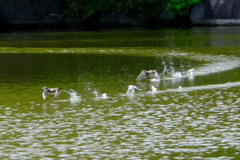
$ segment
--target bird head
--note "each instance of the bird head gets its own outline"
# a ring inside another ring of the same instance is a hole
[[[49,88],[45,86],[41,89],[45,89],[44,90]]]

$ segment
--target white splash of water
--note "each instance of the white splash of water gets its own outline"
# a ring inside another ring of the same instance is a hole
[[[133,85],[129,85],[128,87],[127,94],[135,94],[135,90],[140,90],[138,91],[142,90],[137,87]]]
[[[188,71],[189,74],[193,74],[194,72],[194,68],[193,68],[189,70]]]
[[[76,104],[78,103],[81,102],[81,96],[78,96],[76,91],[72,90],[74,89],[68,89],[70,90],[66,92],[69,93],[70,97],[69,101],[71,102],[69,103]]]
[[[154,78],[150,79],[151,82],[158,83],[160,82],[160,78]]]
[[[181,72],[175,72],[172,74],[172,78],[182,78],[183,76]]]
[[[240,66],[240,59],[236,57],[232,56],[220,55],[204,55],[200,54],[182,53],[178,53],[174,52],[172,53],[168,53],[168,56],[181,57],[185,57],[196,60],[201,61],[205,61],[206,63],[199,67],[190,69],[187,71],[180,72],[176,72],[174,69],[173,63],[170,63],[169,66],[164,62],[162,62],[164,68],[162,72],[162,80],[166,80],[170,79],[179,81],[183,78],[188,78],[189,81],[193,81],[195,76],[201,76],[209,74],[222,72],[225,71],[231,70]]]
[[[172,53],[168,53],[168,56],[182,57],[186,57],[192,59],[200,61],[204,61],[207,63],[202,66],[197,68],[196,68],[188,70],[189,74],[188,75],[194,74],[196,76],[200,76],[214,73],[221,72],[234,69],[235,68],[240,66],[240,59],[236,57],[232,56],[220,55],[214,55],[216,56],[210,55],[195,54],[187,53],[178,53],[174,52]]]
[[[187,72],[177,72],[174,67],[174,63],[172,62],[170,62],[169,66],[165,63],[167,62],[162,62],[164,68],[161,74],[159,75],[161,75],[161,79],[164,80],[172,80],[175,84],[175,80],[180,81],[181,79],[182,78],[183,78],[186,73],[189,73]]]
[[[107,98],[109,98],[107,94],[107,93],[100,94],[100,93],[96,90],[92,92],[95,96],[95,100],[109,99]]]
[[[110,97],[107,96],[107,93],[103,93],[100,98],[102,99],[106,99]]]
[[[148,91],[153,94],[157,92],[157,88],[152,85],[151,86],[151,91]]]
[[[95,96],[95,97],[99,97],[99,92],[96,90],[92,92]]]
[[[168,89],[159,91],[155,91],[158,93],[173,92],[190,92],[198,90],[203,90],[214,89],[225,88],[229,88],[233,87],[240,86],[240,81],[236,81],[238,82],[231,82],[219,84],[206,85],[200,86],[185,87],[179,86],[179,88],[173,89]]]
[[[187,71],[188,79],[189,81],[193,81],[194,79],[194,70],[196,69],[192,68],[194,69],[191,69]]]
[[[56,102],[69,102],[74,105],[75,105],[81,102],[82,98],[81,100],[81,96],[77,95],[77,92],[72,89],[68,89],[70,90],[62,90],[62,92],[65,92],[69,94],[70,98],[69,99],[59,100],[53,101]]]

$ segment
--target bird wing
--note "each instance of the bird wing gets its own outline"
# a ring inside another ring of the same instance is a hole
[[[154,76],[159,79],[160,77],[157,71],[155,69],[154,71]]]
[[[58,90],[57,88],[54,94],[54,98],[58,98],[61,92],[60,90],[59,92],[59,88]]]
[[[48,93],[45,89],[42,94],[43,99],[45,100],[48,94]]]
[[[136,79],[137,81],[141,81],[143,79],[147,78],[147,74],[143,69],[143,72],[142,70]]]

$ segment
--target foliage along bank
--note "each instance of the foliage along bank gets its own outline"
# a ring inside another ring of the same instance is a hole
[[[101,16],[103,13],[108,14],[131,13],[135,14],[139,19],[150,21],[156,20],[161,11],[161,6],[163,1],[167,1],[166,9],[174,13],[175,18],[183,17],[189,19],[190,12],[193,5],[200,4],[202,0],[126,0],[122,1],[116,0],[65,0],[66,4],[66,8],[63,10],[65,15],[72,18],[78,23],[83,23],[91,21],[93,25],[97,25]],[[99,14],[100,16],[95,16]]]
[[[200,3],[201,0],[125,0],[121,1],[115,0],[52,0],[48,1],[36,0],[0,0],[0,22],[1,28],[0,32],[4,32],[6,30],[43,30],[41,29],[60,30],[66,28],[82,29],[89,28],[97,29],[99,24],[103,25],[102,20],[107,15],[119,15],[123,14],[126,16],[119,19],[110,16],[109,22],[113,21],[120,22],[125,20],[134,15],[134,17],[140,21],[146,22],[151,25],[153,24],[160,23],[164,26],[163,22],[173,18],[173,12],[177,18],[175,20],[182,16],[188,15],[190,11],[189,11],[192,5]],[[131,17],[129,25],[139,23],[131,23]]]

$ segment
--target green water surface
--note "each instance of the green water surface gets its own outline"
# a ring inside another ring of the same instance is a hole
[[[240,100],[239,96],[240,84],[240,27],[210,27],[208,28],[194,28],[182,30],[153,30],[81,32],[35,33],[12,33],[0,34],[0,124],[0,159],[7,159],[239,159],[240,147]],[[140,82],[135,80],[141,70],[156,69],[159,73],[163,73],[164,67],[168,70],[184,74],[191,69],[195,69],[193,76],[173,77],[162,78],[158,83],[146,79]],[[42,86],[57,87],[62,91],[58,99],[54,99],[50,94],[45,101],[42,97]],[[133,94],[127,94],[128,85],[134,85],[140,89]],[[152,91],[152,86],[156,88],[157,92]]]

